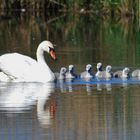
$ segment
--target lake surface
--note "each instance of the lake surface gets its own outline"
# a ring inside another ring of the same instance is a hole
[[[0,83],[0,139],[15,140],[15,139],[22,140],[47,140],[113,140],[139,140],[140,135],[139,131],[140,127],[140,80],[131,80],[123,81],[114,79],[110,81],[98,81],[86,82],[79,79],[73,82],[47,83],[49,84],[33,83]],[[93,66],[93,70],[95,74],[97,62],[102,62],[104,67],[108,64],[112,65],[114,71],[129,66],[131,71],[140,67],[140,41],[139,26],[137,22],[130,18],[118,19],[104,19],[87,15],[62,15],[56,18],[51,18],[46,21],[47,18],[24,15],[24,14],[17,17],[12,16],[5,20],[1,20],[0,25],[0,55],[9,52],[17,52],[28,55],[35,58],[35,52],[38,45],[42,40],[49,40],[56,44],[56,53],[58,61],[54,62],[46,54],[46,60],[53,71],[58,71],[63,66],[68,67],[69,64],[75,64],[76,74],[84,71],[86,64],[91,63]]]

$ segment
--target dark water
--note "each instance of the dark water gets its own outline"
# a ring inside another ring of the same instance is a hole
[[[47,140],[101,140],[138,140],[140,136],[139,130],[140,126],[140,86],[139,81],[131,80],[125,81],[113,80],[108,82],[104,81],[100,82],[95,81],[89,82],[79,81],[75,81],[72,83],[60,83],[56,84],[52,83],[45,84],[37,83],[0,83],[0,139],[15,140],[15,139],[22,140]],[[108,64],[112,65],[114,71],[117,69],[121,69],[126,66],[132,70],[138,68],[140,65],[140,56],[139,25],[131,19],[102,19],[98,17],[75,15],[71,15],[67,16],[63,15],[58,18],[51,19],[47,22],[43,18],[35,17],[22,16],[18,18],[13,17],[8,20],[1,20],[0,25],[0,53],[3,54],[9,52],[19,52],[35,58],[35,53],[37,46],[42,40],[46,39],[50,40],[57,45],[56,50],[58,61],[54,62],[46,55],[46,60],[53,71],[58,71],[63,66],[67,66],[70,64],[74,64],[76,68],[76,72],[79,73],[83,71],[87,63],[93,64],[93,69],[95,72],[95,66],[97,62],[101,61],[105,67]]]

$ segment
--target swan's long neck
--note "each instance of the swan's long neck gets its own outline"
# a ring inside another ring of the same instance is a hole
[[[37,57],[37,61],[40,66],[41,66],[43,71],[41,72],[45,72],[45,75],[51,76],[49,77],[53,79],[54,78],[54,74],[53,73],[47,64],[44,57],[44,51],[42,47],[40,45],[37,50],[37,54],[36,52]]]
[[[41,47],[40,45],[37,50],[36,57],[37,55],[37,61],[39,64],[43,64],[47,65],[44,57],[44,51]]]

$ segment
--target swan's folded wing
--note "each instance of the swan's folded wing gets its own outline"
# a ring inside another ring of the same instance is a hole
[[[13,77],[14,78],[22,78],[26,76],[27,75],[29,75],[33,68],[34,70],[37,64],[37,61],[27,56],[16,53],[11,53],[13,54],[6,54],[1,56],[0,59],[0,67],[1,71],[8,75],[9,76]]]

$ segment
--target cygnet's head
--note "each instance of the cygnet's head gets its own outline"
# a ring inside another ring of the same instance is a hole
[[[97,70],[102,71],[102,63],[100,62],[98,63],[97,64]]]
[[[129,68],[125,67],[123,70],[123,74],[129,74],[130,70]]]
[[[92,65],[91,64],[87,64],[86,67],[86,71],[91,71],[92,67]]]
[[[69,68],[69,72],[73,72],[74,70],[74,65],[69,65],[68,70]]]
[[[107,65],[106,68],[106,72],[110,73],[112,71],[112,67],[109,65]]]
[[[60,70],[60,74],[65,74],[67,70],[65,67],[62,67]]]
[[[55,52],[53,44],[49,41],[42,41],[39,45],[38,49],[37,50],[37,54],[38,52],[41,53],[44,51],[45,51],[49,53],[54,60],[56,59]],[[42,49],[43,51],[41,51]],[[39,53],[38,55],[40,55]]]

